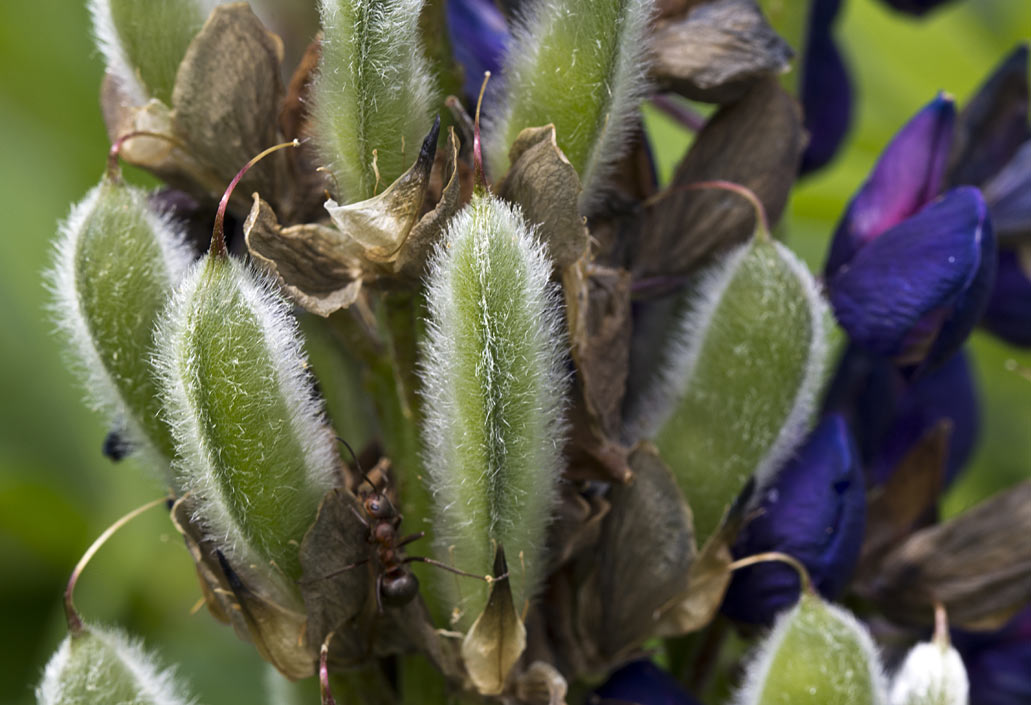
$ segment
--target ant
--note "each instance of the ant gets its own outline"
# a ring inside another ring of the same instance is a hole
[[[375,545],[376,556],[381,568],[376,581],[377,606],[381,614],[384,610],[384,604],[394,607],[403,606],[412,601],[418,593],[420,583],[407,564],[414,562],[421,562],[447,570],[458,575],[475,578],[490,583],[507,578],[508,574],[496,577],[479,575],[466,572],[427,557],[403,555],[401,548],[423,537],[426,533],[422,531],[398,539],[402,517],[385,493],[373,483],[362,469],[354,451],[346,441],[338,437],[339,441],[348,449],[354,461],[355,466],[371,489],[367,492],[360,492],[358,497],[367,516],[363,516],[352,504],[351,510],[369,532],[368,542]],[[323,580],[368,563],[369,557],[325,575]]]

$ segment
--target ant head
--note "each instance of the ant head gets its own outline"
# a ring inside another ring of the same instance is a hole
[[[364,508],[369,517],[375,520],[382,520],[391,519],[396,515],[396,511],[391,502],[386,495],[378,491],[373,491],[363,496],[363,502]]]

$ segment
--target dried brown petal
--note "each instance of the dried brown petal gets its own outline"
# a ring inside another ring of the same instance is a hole
[[[719,103],[728,103],[739,99],[753,82],[762,77],[787,71],[793,55],[792,49],[770,26],[754,0],[715,0],[695,6],[685,15],[673,20],[660,23],[653,35],[654,59],[652,73],[661,88],[677,92],[691,99]]]
[[[1031,525],[1031,481],[1026,481],[1000,493],[947,522],[924,529],[912,535],[886,557],[881,565],[878,578],[859,594],[873,600],[886,615],[902,623],[929,623],[935,602],[943,602],[952,625],[968,629],[998,629],[1026,602],[1031,592],[1031,543],[1028,539],[1028,529]]]
[[[280,141],[277,132],[277,118],[283,91],[280,74],[283,46],[278,37],[266,31],[247,3],[233,3],[216,7],[199,33],[191,43],[178,70],[172,97],[175,134],[197,158],[211,168],[224,187],[253,156]],[[280,172],[285,166],[285,157],[280,154],[272,156],[253,168],[243,180],[241,208],[245,210],[245,194],[257,190],[275,202],[277,184],[283,180]]]
[[[946,418],[924,435],[904,457],[886,484],[872,491],[867,504],[867,521],[861,556],[854,580],[855,585],[877,580],[880,563],[888,552],[917,527],[918,520],[929,515],[942,491],[952,423]]]
[[[176,502],[172,510],[173,523],[183,536],[196,565],[205,598],[212,613],[218,618],[227,618],[240,638],[253,643],[260,655],[290,679],[306,678],[313,674],[317,654],[307,641],[305,633],[306,617],[299,599],[296,604],[285,604],[266,595],[261,585],[247,582],[242,567],[232,567],[191,519],[192,512],[190,499],[187,495]]]
[[[556,144],[554,125],[528,128],[521,131],[509,151],[511,167],[498,187],[498,194],[503,198],[520,206],[527,222],[538,227],[539,236],[547,244],[549,255],[560,270],[574,263],[586,255],[588,243],[588,233],[578,208],[578,199],[582,189],[576,171]]]
[[[631,267],[636,278],[689,273],[704,260],[750,238],[755,230],[755,217],[751,204],[734,194],[719,190],[685,190],[681,187],[700,182],[720,179],[737,183],[751,189],[763,203],[771,223],[776,222],[783,210],[796,173],[804,141],[799,107],[772,77],[757,82],[740,101],[720,109],[702,130],[675,174],[672,184],[645,206],[628,237],[638,244]]]
[[[630,465],[635,474],[632,484],[613,487],[610,494],[611,509],[604,522],[601,539],[595,560],[598,566],[597,585],[600,613],[590,616],[602,654],[609,659],[617,660],[655,634],[661,608],[684,591],[695,554],[691,514],[673,477],[653,447],[643,444],[630,455]]]
[[[472,683],[478,692],[485,695],[497,695],[503,691],[509,674],[526,647],[526,630],[515,608],[509,579],[493,582],[486,607],[473,624],[462,643],[461,652],[465,666]],[[508,572],[503,550],[499,545],[494,567],[495,575],[502,575]]]

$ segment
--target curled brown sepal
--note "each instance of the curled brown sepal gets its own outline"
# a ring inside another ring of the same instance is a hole
[[[368,201],[344,207],[356,218],[360,207],[367,209],[362,217],[370,217],[372,235],[364,243],[353,236],[356,230],[345,232],[335,227],[312,223],[281,227],[270,205],[256,196],[251,211],[244,224],[244,234],[251,255],[257,263],[278,278],[286,293],[306,310],[321,316],[327,316],[354,303],[363,287],[383,277],[398,277],[415,283],[421,277],[429,254],[442,235],[449,220],[462,207],[462,191],[458,168],[458,141],[453,129],[449,134],[441,164],[441,196],[433,209],[421,216],[403,238],[390,231],[392,216],[388,213],[378,220],[374,216],[377,209],[385,206],[384,193]],[[378,237],[381,244],[368,247]],[[419,162],[409,171],[423,168]],[[383,227],[383,232],[372,232]]]
[[[300,598],[281,585],[264,585],[250,579],[246,574],[246,566],[232,566],[193,518],[192,496],[187,493],[172,506],[172,521],[184,538],[195,564],[205,601],[211,613],[219,620],[231,624],[240,638],[253,644],[261,657],[290,679],[306,678],[314,674],[317,657],[305,634],[306,615]]]
[[[761,78],[787,72],[794,54],[790,46],[771,27],[754,0],[715,0],[698,5],[683,16],[658,22],[652,37],[654,56],[652,75],[661,88],[678,92],[688,98],[706,102],[729,103],[740,98],[750,85]]]
[[[526,647],[526,629],[515,607],[510,582],[507,577],[492,581],[488,601],[483,611],[475,621],[462,642],[461,653],[469,679],[478,693],[485,695],[497,695],[503,692],[510,673]],[[508,572],[503,549],[500,545],[495,556],[494,571],[495,576],[505,576]]]
[[[547,245],[549,254],[559,271],[585,257],[588,249],[588,232],[577,203],[583,189],[575,169],[557,145],[554,125],[522,129],[509,151],[510,167],[503,180],[498,186],[498,194],[506,200],[519,205],[526,220],[537,227],[539,236]]]
[[[147,510],[158,505],[170,501],[166,496],[147,503],[131,511],[114,522],[94,541],[84,553],[72,571],[64,593],[64,608],[69,632],[73,634],[80,633],[83,629],[83,623],[73,603],[74,590],[81,573],[92,558],[113,534],[129,522]]]

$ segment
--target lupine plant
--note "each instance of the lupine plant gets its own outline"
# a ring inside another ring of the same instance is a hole
[[[976,391],[960,347],[978,323],[1017,344],[1031,342],[1026,254],[1031,234],[1027,48],[1018,48],[964,111],[941,93],[900,130],[842,216],[820,277],[779,240],[778,220],[803,161],[806,115],[776,76],[789,69],[792,50],[750,1],[528,0],[498,6],[479,0],[318,0],[321,31],[307,46],[288,46],[246,4],[174,0],[90,0],[98,45],[108,65],[101,99],[112,146],[104,176],[61,224],[52,265],[53,313],[93,403],[107,416],[111,458],[133,454],[167,490],[171,520],[192,556],[206,607],[288,680],[318,679],[322,702],[691,703],[777,704],[904,705],[985,703],[966,667],[991,668],[1028,599],[1031,545],[1013,526],[1031,524],[1031,483],[1026,482],[944,522],[937,511],[940,492],[961,470],[977,435]],[[117,628],[84,626],[70,600],[66,597],[69,631],[36,689],[39,703],[190,703],[177,681]],[[658,187],[639,107],[653,97],[698,133],[668,186]],[[150,171],[166,185],[151,194],[123,180],[121,160]],[[818,1],[796,21],[827,30],[834,14]],[[698,121],[683,98],[716,104],[709,119]],[[747,656],[726,637],[731,628],[755,644]],[[809,54],[827,46],[810,31]]]

